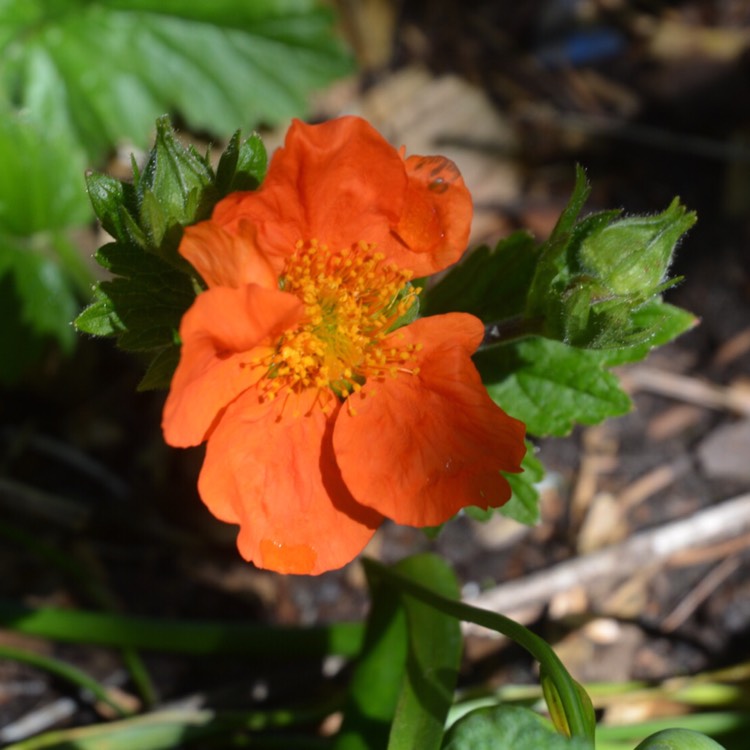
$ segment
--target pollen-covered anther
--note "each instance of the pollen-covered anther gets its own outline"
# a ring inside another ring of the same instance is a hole
[[[399,326],[416,302],[417,291],[408,284],[413,275],[408,269],[402,269],[390,262],[373,245],[363,242],[334,251],[316,239],[306,242],[298,241],[280,279],[281,289],[299,297],[305,305],[305,317],[300,326],[282,333],[272,352],[253,364],[266,368],[261,389],[261,399],[273,400],[281,390],[299,391],[308,388],[332,392],[341,400],[360,390],[367,379],[389,377],[417,371],[411,365],[417,345],[397,346],[384,344],[391,331]]]

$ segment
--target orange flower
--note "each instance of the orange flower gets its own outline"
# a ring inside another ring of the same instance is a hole
[[[264,185],[254,192],[232,194],[217,204],[211,220],[187,228],[179,252],[198,270],[208,287],[182,318],[181,356],[164,409],[163,430],[168,444],[185,447],[208,441],[198,487],[203,501],[219,519],[239,525],[238,547],[243,557],[261,567],[285,573],[317,574],[347,564],[361,551],[385,516],[406,525],[431,526],[444,522],[465,506],[498,507],[511,493],[500,471],[519,471],[524,449],[524,428],[491,401],[470,358],[483,338],[483,325],[476,317],[461,313],[433,316],[402,325],[414,316],[418,295],[409,280],[441,270],[456,261],[466,247],[472,213],[471,198],[456,167],[444,157],[403,157],[361,118],[345,117],[318,126],[293,122],[283,147],[274,154]]]

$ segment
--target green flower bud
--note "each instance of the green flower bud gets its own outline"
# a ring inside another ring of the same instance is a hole
[[[581,244],[577,260],[584,269],[615,295],[622,296],[634,294],[648,298],[663,284],[677,241],[696,221],[696,213],[688,212],[676,198],[665,211],[654,216],[641,216],[617,220],[586,237]]]

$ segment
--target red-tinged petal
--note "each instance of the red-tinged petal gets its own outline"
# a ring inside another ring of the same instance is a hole
[[[357,500],[401,524],[416,526],[438,526],[465,506],[497,507],[509,499],[511,490],[499,471],[519,472],[524,450],[524,424],[510,417],[490,400],[470,357],[482,339],[483,327],[479,320],[468,314],[456,313],[421,319],[391,334],[390,339],[397,347],[421,343],[424,348],[416,354],[419,373],[398,373],[396,377],[367,382],[359,394],[351,394],[337,418],[333,436],[334,450],[344,481]]]
[[[250,225],[238,227],[238,234],[229,234],[215,221],[205,221],[198,224],[186,227],[179,249],[180,253],[198,272],[210,288],[218,286],[238,288],[246,284],[256,284],[269,288],[277,288],[278,270],[274,269],[269,260],[258,247],[253,236],[253,229]]]
[[[333,455],[330,436],[332,418],[325,415],[313,392],[278,399],[273,405],[259,404],[253,393],[248,391],[229,406],[209,439],[205,460],[199,480],[199,491],[208,508],[221,517],[226,517],[229,505],[239,525],[238,547],[242,556],[259,567],[292,574],[317,574],[340,567],[351,561],[365,546],[383,519],[379,514],[357,503],[342,482]]]
[[[399,222],[394,231],[401,244],[391,245],[385,253],[400,266],[414,271],[417,276],[429,275],[444,269],[458,260],[467,248],[473,211],[471,196],[457,168],[453,162],[442,156],[411,156],[404,161],[409,181]]]
[[[296,120],[291,124],[284,146],[275,152],[265,181],[259,190],[228,197],[217,205],[212,218],[230,232],[236,232],[242,220],[256,225],[258,241],[268,254],[287,256],[293,252],[296,241],[316,239],[335,249],[350,247],[360,241],[377,244],[384,253],[386,245],[396,243],[390,231],[399,223],[407,186],[406,168],[397,151],[366,121],[356,117],[343,117],[316,125],[308,125]]]
[[[253,285],[246,285],[239,289],[215,287],[200,294],[182,319],[180,330],[182,344],[179,363],[172,380],[163,415],[162,426],[166,442],[176,447],[196,445],[205,440],[216,418],[224,407],[246,389],[254,385],[262,373],[250,365],[254,349],[272,341],[301,318],[304,306],[298,298],[290,294]]]

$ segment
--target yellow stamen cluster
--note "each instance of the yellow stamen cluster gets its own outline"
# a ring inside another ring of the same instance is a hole
[[[395,376],[400,372],[417,372],[411,365],[418,344],[401,347],[387,346],[384,340],[399,319],[406,315],[416,300],[416,292],[409,284],[412,273],[385,261],[383,255],[374,251],[374,246],[363,243],[339,250],[332,250],[312,239],[309,243],[299,242],[280,279],[281,289],[299,297],[305,305],[305,318],[301,326],[283,333],[274,350],[261,364],[267,367],[267,375],[263,382],[264,397],[271,399],[288,387],[296,391],[310,388],[329,390],[342,399],[359,390],[367,379]]]

